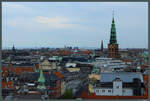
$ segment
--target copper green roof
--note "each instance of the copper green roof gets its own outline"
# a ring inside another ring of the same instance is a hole
[[[93,72],[96,73],[98,72],[97,67],[98,66],[94,65]]]
[[[95,50],[93,50],[93,58],[95,55]]]
[[[11,57],[9,55],[8,60],[9,64],[11,61]]]
[[[114,16],[112,22],[111,27],[111,31],[110,40],[110,44],[117,44],[116,34],[116,30],[115,25]]]
[[[37,88],[40,89],[45,89],[46,88],[45,85],[45,80],[42,69],[40,69],[40,76],[38,80],[38,84]]]
[[[142,55],[142,57],[148,57],[148,52],[144,52],[140,55]]]
[[[40,76],[38,80],[38,82],[43,83],[45,83],[45,80],[42,69],[40,69]]]

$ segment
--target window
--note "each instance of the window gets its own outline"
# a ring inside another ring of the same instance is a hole
[[[119,86],[116,86],[116,88],[119,88]]]
[[[108,90],[108,92],[111,92],[111,90]]]
[[[96,90],[96,92],[99,92],[99,90]]]
[[[123,93],[125,93],[125,90],[123,90]]]
[[[102,90],[102,92],[105,92],[105,90]]]

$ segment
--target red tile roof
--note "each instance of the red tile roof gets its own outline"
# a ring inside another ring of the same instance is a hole
[[[144,69],[150,67],[147,65],[141,65],[141,69]]]
[[[9,82],[3,81],[2,84],[2,88],[6,88],[4,87],[9,88],[13,88],[12,83],[10,80]]]
[[[58,72],[54,72],[55,75],[61,79],[64,78],[63,75]]]
[[[5,74],[7,71],[14,72],[17,74],[20,74],[25,71],[28,72],[34,72],[33,68],[29,67],[20,67],[10,68],[3,66],[2,65],[2,70]]]

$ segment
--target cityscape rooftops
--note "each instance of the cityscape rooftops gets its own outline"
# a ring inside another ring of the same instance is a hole
[[[95,61],[91,63],[97,66],[97,67],[104,68],[126,68],[128,65],[120,60],[115,60],[111,58],[96,58],[96,61]]]
[[[124,82],[133,82],[133,79],[136,78],[140,79],[142,83],[143,81],[143,77],[141,73],[129,72],[111,72],[107,73],[101,73],[100,76],[100,82],[111,82],[116,78],[120,78],[120,80],[122,80]]]

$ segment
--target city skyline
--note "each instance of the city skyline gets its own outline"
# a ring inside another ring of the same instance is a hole
[[[120,48],[148,48],[148,3],[118,3],[120,2],[110,3],[112,2],[106,3],[102,2],[96,3],[66,3],[68,2],[60,3],[51,3],[3,3],[2,6],[3,10],[2,15],[2,44],[3,48],[7,47],[11,47],[14,45],[18,48],[26,48],[33,47],[31,48],[40,47],[62,47],[66,46],[79,47],[95,47],[100,48],[101,40],[103,40],[104,48],[107,48],[107,44],[109,43],[110,37],[110,31],[112,19],[112,10],[114,9],[115,13],[114,15],[116,27],[117,36],[117,40]]]

